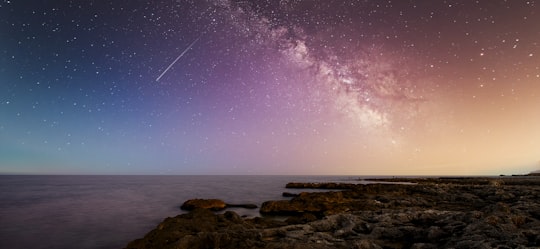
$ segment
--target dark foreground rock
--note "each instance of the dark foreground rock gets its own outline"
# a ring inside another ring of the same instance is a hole
[[[196,209],[189,213],[166,219],[143,238],[132,242],[125,248],[358,248],[540,248],[540,183],[540,177],[534,181],[529,178],[524,182],[502,179],[497,183],[490,183],[488,178],[478,182],[468,179],[461,182],[452,179],[449,183],[425,180],[416,185],[398,185],[384,184],[362,185],[355,186],[345,191],[318,193],[302,193],[290,200],[266,202],[261,206],[261,212],[291,215],[284,222],[268,218],[242,218],[232,211],[217,215],[206,209]]]

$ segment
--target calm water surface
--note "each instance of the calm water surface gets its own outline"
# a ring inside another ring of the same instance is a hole
[[[183,212],[178,208],[185,200],[195,198],[218,198],[230,203],[250,203],[260,205],[263,201],[282,199],[282,192],[301,192],[283,188],[287,182],[298,181],[307,182],[338,181],[355,181],[359,177],[349,176],[0,176],[0,248],[16,249],[21,248],[93,248],[122,248],[131,240],[142,237],[166,217],[173,217]],[[233,209],[242,215],[254,216],[258,215],[258,210]]]

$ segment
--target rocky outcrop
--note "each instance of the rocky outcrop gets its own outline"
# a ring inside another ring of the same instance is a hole
[[[175,248],[179,249],[190,248],[518,248],[537,248],[540,244],[540,232],[537,228],[540,224],[537,220],[521,219],[514,215],[499,213],[487,213],[480,211],[463,212],[459,211],[422,210],[408,209],[404,210],[366,211],[333,215],[302,224],[287,225],[277,222],[260,226],[252,219],[243,219],[234,213],[216,214],[200,209],[190,213],[167,219],[142,239],[133,241],[125,248]]]
[[[229,211],[219,215],[204,209],[196,209],[189,213],[166,219],[143,238],[131,242],[126,248],[292,248],[488,248],[540,248],[540,186],[527,177],[526,182],[504,179],[490,184],[488,180],[476,185],[474,179],[466,179],[462,182],[452,179],[452,183],[441,183],[439,178],[432,182],[425,181],[415,185],[397,185],[381,184],[359,185],[345,191],[314,193],[302,193],[289,200],[273,201],[265,202],[261,208],[261,213],[282,215],[286,214],[290,216],[283,221],[263,217],[243,218]]]
[[[349,189],[353,188],[358,184],[344,183],[334,183],[330,182],[324,183],[309,183],[294,182],[286,184],[286,188],[298,188],[319,189]]]
[[[507,183],[510,185],[540,185],[540,181],[538,181],[538,178],[533,175],[521,175],[507,176],[501,175],[501,177],[448,177],[426,178],[422,177],[416,178],[370,178],[362,179],[366,181],[379,182],[411,183],[424,184],[444,184],[467,185],[482,185],[503,184]]]

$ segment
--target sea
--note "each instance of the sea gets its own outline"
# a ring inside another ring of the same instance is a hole
[[[143,237],[146,233],[155,228],[164,218],[176,216],[185,212],[179,208],[184,201],[195,198],[217,198],[231,204],[255,204],[259,207],[264,201],[286,199],[281,196],[283,192],[298,193],[305,190],[284,189],[287,182],[359,182],[360,176],[174,176],[98,176],[0,175],[0,248],[19,249],[27,248],[42,249],[69,249],[73,248],[86,249],[116,249],[123,248],[132,240]],[[259,216],[258,210],[230,209],[244,216]]]

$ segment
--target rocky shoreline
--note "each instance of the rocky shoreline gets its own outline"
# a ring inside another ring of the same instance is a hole
[[[540,177],[525,176],[521,177],[501,177],[407,178],[373,179],[369,180],[393,182],[407,182],[412,184],[288,183],[286,188],[325,189],[329,192],[303,192],[299,194],[283,193],[292,198],[288,200],[268,201],[261,204],[260,211],[263,217],[241,217],[231,210],[218,215],[211,210],[221,210],[231,206],[253,208],[251,204],[231,205],[219,200],[189,200],[182,206],[191,212],[171,218],[167,218],[143,238],[132,241],[125,247],[130,249],[155,248],[355,248],[359,249],[378,248],[540,248]],[[274,219],[275,215],[286,218]]]

